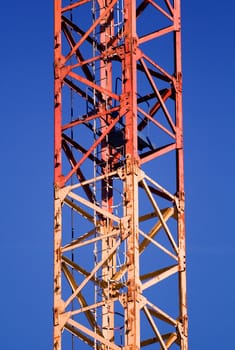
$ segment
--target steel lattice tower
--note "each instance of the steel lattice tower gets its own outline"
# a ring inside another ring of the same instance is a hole
[[[55,149],[54,157],[55,213],[54,236],[54,350],[75,349],[135,350],[146,347],[156,349],[188,349],[187,334],[186,279],[185,252],[183,143],[180,0],[78,0],[54,0],[54,97]]]

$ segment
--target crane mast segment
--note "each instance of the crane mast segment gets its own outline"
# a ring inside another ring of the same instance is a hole
[[[55,127],[54,172],[54,350],[88,348],[107,350],[137,350],[145,347],[157,349],[188,349],[187,333],[186,276],[185,253],[183,142],[180,0],[78,0],[54,0],[54,123]]]

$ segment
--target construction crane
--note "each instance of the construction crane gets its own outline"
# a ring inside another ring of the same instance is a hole
[[[184,197],[181,42],[180,0],[78,0],[54,0],[54,214],[54,350],[85,349],[92,348],[96,350],[136,350],[142,348],[188,350],[187,331]]]

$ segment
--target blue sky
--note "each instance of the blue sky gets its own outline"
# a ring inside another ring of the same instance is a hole
[[[0,86],[1,106],[1,134],[0,145],[2,194],[0,232],[1,252],[0,257],[1,271],[0,309],[1,313],[0,348],[5,350],[26,349],[41,350],[52,349],[52,272],[53,168],[53,1],[30,2],[26,0],[1,2],[0,9],[1,82]],[[227,0],[220,6],[212,0],[204,1],[182,2],[184,117],[185,147],[187,250],[188,273],[189,339],[189,350],[221,349],[230,348],[231,336],[234,332],[233,325],[235,285],[234,278],[235,235],[232,222],[234,214],[233,206],[235,170],[233,152],[235,147],[234,130],[235,125],[233,109],[235,68],[234,27],[233,28],[235,6],[232,0]]]

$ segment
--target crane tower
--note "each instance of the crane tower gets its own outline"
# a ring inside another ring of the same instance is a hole
[[[99,350],[178,349],[187,350],[187,318],[185,248],[182,101],[181,38],[180,0],[54,0],[54,198],[54,350],[94,349]]]

